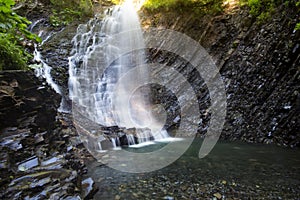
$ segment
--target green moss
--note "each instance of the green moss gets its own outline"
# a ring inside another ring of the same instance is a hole
[[[232,48],[236,49],[238,46],[240,42],[240,41],[237,40],[233,42],[232,47]]]
[[[148,10],[153,11],[159,10],[161,11],[168,10],[166,11],[171,10],[176,11],[181,13],[184,12],[189,12],[192,14],[200,15],[203,14],[217,14],[223,11],[223,0],[147,0],[144,5],[144,8]]]
[[[300,23],[298,20],[298,22],[295,26],[295,30],[298,30],[296,31],[300,30]],[[298,0],[295,5],[296,5],[297,8],[300,13],[300,0]]]
[[[295,29],[296,30],[300,30],[300,22],[296,24]]]
[[[63,1],[59,0],[51,0],[52,6],[53,4],[52,14],[50,18],[51,25],[56,26],[54,27],[66,25],[75,20],[80,19],[84,16],[91,16],[93,13],[93,6],[91,0],[67,0]]]
[[[281,5],[283,5],[286,7],[288,7],[295,4],[295,1],[291,0],[280,1],[278,0],[242,0],[241,3],[241,5],[247,5],[250,9],[250,14],[257,18],[259,23],[261,23],[271,18],[275,11],[275,8]]]
[[[55,9],[52,10],[52,14],[53,13],[50,17],[50,21],[51,25],[55,26],[56,27],[66,25],[73,21],[75,19],[80,19],[82,16],[80,12],[79,11],[75,11],[68,8],[65,9],[61,11],[58,11]]]

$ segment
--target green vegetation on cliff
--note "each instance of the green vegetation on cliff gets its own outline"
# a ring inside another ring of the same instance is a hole
[[[222,11],[223,0],[147,0],[144,5],[145,9],[154,11],[157,10],[175,10],[179,12],[191,11],[194,13],[198,14],[202,14],[213,13],[213,14],[218,13]]]
[[[257,18],[260,21],[258,22],[262,22],[271,17],[272,13],[274,13],[276,7],[279,5],[280,1],[268,0],[242,0],[242,4],[246,4],[250,9],[250,14]]]
[[[204,14],[218,14],[223,11],[223,4],[226,0],[146,0],[144,4],[144,8],[149,11],[156,12],[172,11],[173,12],[175,11],[179,13],[188,13],[191,15],[197,16],[199,17]],[[283,6],[286,8],[296,6],[300,12],[300,0],[235,0],[241,4],[240,5],[249,7],[249,13],[258,20],[259,23],[264,23],[267,19],[271,19],[277,7]],[[295,30],[300,30],[300,22],[295,26]]]
[[[63,1],[59,0],[50,0],[53,7],[52,11],[52,15],[50,17],[50,21],[53,26],[61,26],[66,25],[75,20],[81,19],[81,17],[86,16],[91,16],[93,12],[93,6],[91,0],[67,0]]]
[[[32,57],[25,49],[23,44],[29,41],[39,42],[40,40],[36,35],[27,30],[27,26],[32,23],[25,18],[20,16],[14,12],[13,13],[12,6],[16,3],[12,0],[0,0],[0,70],[25,69],[27,61]]]
[[[274,13],[277,7],[283,5],[286,7],[293,6],[300,7],[300,1],[298,0],[241,0],[241,4],[243,5],[247,5],[250,9],[250,14],[257,18],[259,22],[263,22],[268,19],[272,18],[272,16]],[[299,22],[295,28],[296,30],[298,25],[299,26],[300,26]],[[282,14],[285,15],[285,13]]]

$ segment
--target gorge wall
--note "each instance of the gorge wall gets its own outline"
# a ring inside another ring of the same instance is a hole
[[[299,146],[299,107],[300,103],[299,84],[300,31],[294,30],[295,25],[299,20],[299,13],[292,3],[290,6],[282,5],[278,7],[270,19],[261,22],[249,14],[249,8],[233,4],[227,7],[222,14],[215,16],[210,15],[201,17],[188,13],[169,10],[155,12],[144,10],[141,13],[142,22],[145,28],[149,27],[168,28],[184,33],[200,43],[211,55],[220,71],[226,86],[228,108],[226,121],[221,138],[225,139],[264,143],[274,143],[292,147]]]
[[[250,15],[248,7],[241,7],[233,1],[233,4],[229,4],[221,14],[197,16],[188,12],[178,12],[174,10],[162,10],[154,12],[144,9],[140,13],[141,20],[144,28],[157,27],[175,30],[186,34],[201,44],[211,55],[219,69],[226,86],[228,108],[226,121],[222,135],[222,139],[241,140],[249,142],[270,143],[293,147],[299,146],[300,139],[299,126],[299,107],[300,103],[299,84],[299,73],[300,31],[294,31],[295,25],[299,20],[299,12],[293,3],[282,5],[276,8],[271,18],[260,23],[255,17]],[[71,40],[76,31],[77,24],[72,23],[47,41],[42,47],[42,55],[53,69],[52,74],[54,78],[64,89],[67,94],[68,62],[67,58],[70,54],[71,46]],[[201,86],[202,82],[197,77],[189,76],[199,90],[203,88],[204,92],[199,92],[199,99],[203,122],[199,130],[200,135],[205,134],[210,116],[205,114],[209,107],[209,93]],[[156,61],[164,56],[163,60],[169,59],[173,56],[165,54],[156,55],[150,52],[149,60]],[[175,114],[169,118],[169,127],[173,126],[172,122],[176,116]],[[167,108],[173,106],[163,102]]]

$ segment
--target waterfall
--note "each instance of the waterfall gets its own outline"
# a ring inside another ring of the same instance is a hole
[[[34,60],[39,63],[41,63],[42,66],[35,69],[35,73],[37,77],[41,77],[45,78],[47,83],[53,88],[55,92],[61,95],[61,91],[59,87],[54,81],[51,75],[51,71],[52,69],[42,58],[41,54],[38,50],[38,48],[37,44],[34,44],[35,49],[34,52]],[[42,44],[46,41],[51,37],[51,34],[49,34],[42,42]],[[42,37],[43,31],[39,31],[41,32],[37,35],[40,37]]]
[[[35,70],[35,74],[37,77],[41,77],[45,78],[46,82],[54,89],[54,91],[60,95],[61,95],[62,99],[58,111],[64,113],[69,113],[70,111],[66,102],[65,96],[64,95],[61,90],[60,86],[54,81],[52,75],[51,76],[52,67],[47,64],[44,60],[39,50],[38,49],[38,45],[36,44],[34,44],[34,61],[37,61],[35,62],[40,63],[40,66],[36,67]],[[38,35],[39,37],[44,38],[41,44],[42,45],[49,39],[53,36],[54,33],[48,33],[44,34],[47,36],[43,36],[44,31],[42,29]]]
[[[135,142],[134,136],[132,134],[128,134],[127,136],[126,134],[128,145],[128,146],[137,144]]]
[[[155,118],[151,113],[151,105],[149,99],[149,88],[146,86],[140,88],[145,80],[148,80],[149,76],[147,68],[141,67],[145,62],[145,47],[142,30],[137,13],[134,8],[132,1],[128,0],[121,6],[116,6],[106,11],[103,19],[96,17],[85,24],[80,25],[77,30],[77,34],[73,39],[73,46],[72,55],[69,59],[69,80],[70,96],[76,109],[84,116],[96,123],[105,126],[116,126],[128,128],[148,128],[153,131],[149,133],[138,133],[140,143],[146,141],[144,137],[159,139],[167,137],[166,131],[158,130],[159,124],[155,123]],[[134,75],[125,74],[132,69],[137,69]],[[130,135],[128,137],[130,144],[135,144]],[[134,94],[128,93],[133,88],[137,88]],[[124,48],[128,53],[124,55]],[[121,37],[113,37],[118,34]],[[119,82],[122,78],[122,83]]]
[[[35,74],[37,77],[41,77],[45,78],[47,83],[54,89],[56,93],[61,94],[61,91],[59,87],[54,81],[51,75],[51,72],[52,68],[44,61],[40,52],[38,49],[38,46],[35,42],[34,47],[34,61],[41,64],[41,66],[36,67],[35,70]],[[53,33],[51,31],[50,33],[46,32],[43,30],[41,30],[41,27],[45,21],[45,19],[41,19],[34,22],[29,26],[29,29],[31,32],[35,32],[34,29],[38,29],[38,36],[43,39],[42,40],[41,45],[42,45],[47,41],[53,36]]]
[[[58,111],[61,112],[65,113],[69,113],[70,111],[66,102],[65,96],[63,94],[60,87],[53,79],[52,74],[51,76],[52,67],[47,64],[43,58],[40,51],[38,49],[39,46],[41,46],[56,34],[55,32],[48,32],[43,30],[43,24],[45,23],[45,19],[41,19],[36,21],[30,25],[29,30],[32,32],[37,32],[33,30],[36,29],[38,30],[38,36],[42,39],[42,41],[40,45],[39,45],[35,43],[34,46],[34,61],[40,64],[36,65],[33,65],[35,69],[35,75],[38,77],[43,77],[46,81],[49,86],[57,93],[62,96],[62,99]]]

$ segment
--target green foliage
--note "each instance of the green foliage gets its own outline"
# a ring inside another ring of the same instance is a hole
[[[300,30],[300,22],[296,24],[295,29],[296,30]]]
[[[154,9],[156,9],[164,7],[168,8],[173,6],[176,5],[176,1],[170,0],[161,0],[163,1],[155,0],[147,0],[145,4],[143,5],[147,8]]]
[[[295,27],[295,31],[296,29],[297,31],[300,30],[300,23],[299,20]],[[300,13],[300,0],[298,0],[295,5],[296,5],[297,8]]]
[[[50,17],[50,21],[52,25],[56,27],[66,25],[75,20],[75,19],[79,19],[84,16],[90,16],[93,11],[92,7],[93,8],[91,0],[67,0],[63,1],[59,0],[50,0],[54,8],[52,10],[52,14]]]
[[[14,39],[11,35],[7,34],[0,33],[0,70],[10,70],[21,69],[25,69],[27,68],[26,64],[29,58],[31,58],[31,55],[26,52],[22,46],[18,45]]]
[[[275,2],[274,0],[248,0],[248,4],[250,8],[250,14],[251,14],[256,17],[258,17],[259,20],[265,20],[271,16],[271,12],[272,14],[274,12]]]
[[[26,29],[28,24],[32,23],[25,18],[18,15],[11,10],[11,6],[15,4],[13,0],[0,0],[0,33],[3,33],[12,34],[13,38],[15,39],[22,40],[25,38],[32,40],[40,41],[40,38]]]
[[[24,69],[28,60],[31,56],[27,53],[22,45],[22,41],[28,40],[38,42],[40,42],[40,38],[36,35],[27,30],[27,27],[31,22],[24,18],[13,12],[11,8],[15,3],[13,0],[0,0],[0,61],[0,69]]]
[[[223,0],[147,0],[144,5],[145,8],[149,10],[159,10],[157,9],[164,10],[175,10],[181,12],[190,12],[198,14],[216,14],[222,12],[223,8],[222,6],[223,2]]]
[[[243,2],[250,7],[250,14],[257,18],[259,23],[261,23],[271,18],[273,13],[275,12],[275,8],[279,6],[279,5],[283,5],[287,8],[290,6],[294,6],[294,5],[299,8],[300,6],[300,1],[288,0],[283,1],[275,0],[245,0],[241,2]],[[295,28],[297,31],[297,27],[300,28],[299,25],[299,23],[298,22]],[[285,11],[282,13],[285,14]]]
[[[282,1],[284,0],[278,1],[280,0],[242,0],[242,5],[246,5],[249,6],[250,10],[250,14],[257,18],[259,23],[261,23],[271,18],[273,13],[275,12],[275,8],[281,5],[283,5],[286,7],[288,7],[292,5],[290,4],[294,5],[295,0],[288,0]]]
[[[53,14],[50,17],[50,21],[51,25],[55,26],[56,27],[69,24],[71,22],[76,18],[76,19],[81,18],[81,13],[79,11],[75,11],[68,8],[65,9],[61,11],[58,11],[54,9],[52,11]]]
[[[79,11],[80,11],[85,15],[90,15],[92,14],[92,10],[93,6],[91,0],[80,0],[79,7]]]
[[[112,3],[116,5],[118,5],[122,3],[124,1],[122,0],[111,0]]]

